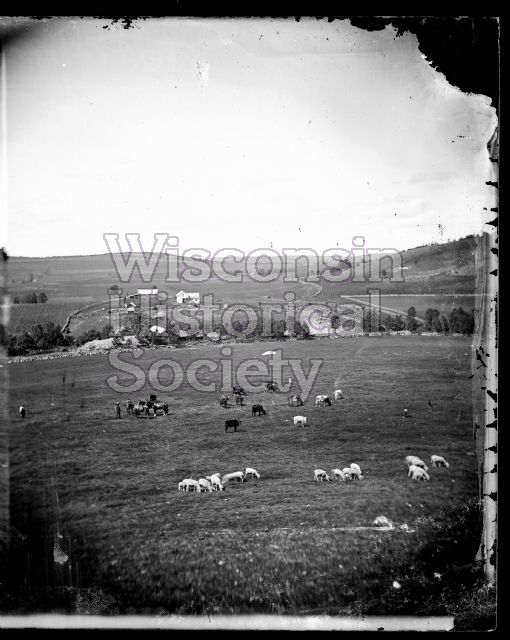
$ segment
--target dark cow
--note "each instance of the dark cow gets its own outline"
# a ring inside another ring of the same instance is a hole
[[[254,404],[252,407],[252,417],[256,415],[260,416],[261,415],[266,415],[266,412],[262,405],[258,404]]]
[[[234,395],[240,395],[245,396],[248,394],[247,393],[244,388],[237,384],[232,387]]]
[[[225,432],[227,433],[229,429],[233,429],[236,433],[240,425],[240,421],[237,419],[227,419],[225,422]]]
[[[300,395],[294,395],[290,397],[289,398],[289,405],[292,406],[303,406],[304,404]]]

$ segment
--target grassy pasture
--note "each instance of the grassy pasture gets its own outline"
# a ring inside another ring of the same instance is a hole
[[[149,611],[191,613],[221,612],[424,613],[434,591],[442,588],[432,574],[465,556],[473,558],[477,547],[461,509],[478,493],[471,417],[470,340],[462,338],[389,337],[234,345],[232,358],[234,366],[248,358],[260,358],[263,351],[283,349],[283,357],[302,358],[305,370],[311,358],[324,361],[305,407],[287,407],[287,394],[251,393],[244,408],[219,409],[219,391],[197,392],[188,383],[173,393],[155,392],[170,401],[170,415],[150,420],[128,416],[115,420],[114,403],[129,396],[111,391],[105,381],[115,372],[104,355],[10,365],[11,477],[13,524],[19,532],[33,537],[40,556],[50,549],[57,522],[71,567],[66,584],[80,589],[83,610],[103,612]],[[248,465],[258,469],[263,478],[227,487],[225,493],[184,494],[176,490],[181,478],[242,469]],[[173,358],[186,367],[197,358],[221,359],[219,347],[147,352],[136,362],[147,371],[158,358]],[[428,459],[437,452],[451,463],[450,469],[431,469],[430,484],[409,481],[403,459],[409,453]],[[365,479],[350,483],[318,483],[313,480],[313,468],[343,467],[353,462],[360,464]],[[399,525],[406,523],[411,531],[354,531],[352,527],[369,526],[377,515],[385,515]],[[325,408],[314,408],[315,393],[333,393],[334,388],[342,388],[345,399]],[[427,597],[410,596],[414,568],[419,566]],[[32,568],[39,562],[41,576],[62,582],[33,551]],[[240,432],[224,434],[225,417],[242,418]],[[250,404],[261,402],[269,415],[251,418]],[[308,415],[308,428],[293,428],[293,415]],[[146,397],[154,390],[148,385],[128,395],[134,399]],[[222,371],[199,376],[202,381],[220,382]],[[29,410],[24,423],[16,416],[20,402]],[[402,585],[398,592],[391,587],[395,579]],[[409,419],[402,418],[403,407],[409,408]],[[125,384],[134,379],[123,373]],[[456,577],[460,589],[464,575]],[[102,604],[90,605],[94,596]],[[32,582],[32,599],[37,590]]]

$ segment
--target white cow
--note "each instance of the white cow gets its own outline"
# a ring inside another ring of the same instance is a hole
[[[332,476],[340,481],[344,481],[345,479],[345,477],[341,469],[332,469]]]
[[[234,480],[238,482],[244,482],[244,475],[242,471],[232,472],[234,473],[225,474],[222,478],[220,483],[225,484],[232,480]]]
[[[198,481],[199,484],[203,490],[211,492],[213,491],[211,483],[208,479],[202,478],[201,477]]]
[[[328,395],[317,395],[316,397],[315,406],[322,406],[326,405],[331,406],[331,402]]]
[[[448,462],[441,456],[436,455],[432,455],[431,458],[432,465],[435,467],[444,466],[448,468],[450,466]]]
[[[429,481],[430,477],[426,470],[419,466],[414,465],[410,465],[409,468],[408,476],[412,478],[412,480],[420,480]]]
[[[253,478],[254,477],[260,478],[261,477],[259,473],[256,469],[252,468],[246,468],[245,472],[245,476],[247,477],[249,476]]]
[[[314,480],[322,482],[323,480],[330,481],[329,477],[325,471],[321,469],[315,469],[314,472]]]
[[[419,458],[420,457],[414,456],[406,456],[405,461],[408,465],[413,465],[421,467],[426,471],[428,471],[428,468],[424,461]]]
[[[305,426],[307,423],[307,418],[304,416],[296,416],[293,418],[294,424],[294,426]]]
[[[344,397],[342,392],[339,388],[338,390],[335,390],[334,395],[335,400],[344,399]]]

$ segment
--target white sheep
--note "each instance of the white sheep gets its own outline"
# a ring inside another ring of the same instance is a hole
[[[448,468],[450,466],[448,462],[441,456],[437,455],[432,455],[431,458],[432,465],[435,467],[444,466]]]
[[[211,492],[213,491],[211,483],[208,479],[202,478],[201,477],[198,481],[199,485],[205,490]]]
[[[244,482],[244,475],[242,471],[232,472],[234,473],[225,474],[222,478],[220,483],[225,484],[232,480],[234,480],[238,482]]]
[[[422,467],[425,471],[429,471],[427,466],[424,462],[423,460],[416,456],[406,456],[405,461],[408,465],[414,465],[420,467]]]
[[[332,474],[333,478],[337,479],[340,481],[344,481],[345,479],[345,477],[341,469],[332,469]]]
[[[189,478],[187,478],[182,481],[184,485],[184,490],[187,492],[191,490],[192,491],[201,492],[201,488],[200,484],[196,480]]]
[[[351,463],[350,468],[356,470],[358,474],[361,474],[361,469],[359,465],[355,463]]]
[[[184,491],[185,489],[185,485],[184,481],[182,481],[178,483],[178,490],[180,491]]]
[[[293,418],[294,426],[305,426],[307,422],[307,418],[304,416],[296,416]]]
[[[224,487],[219,477],[215,475],[211,476],[211,480],[210,480],[213,490],[224,491]]]
[[[334,396],[335,400],[343,399],[344,397],[342,391],[339,389],[334,391]]]
[[[347,480],[347,479],[351,480],[352,479],[352,475],[355,473],[353,469],[351,467],[347,467],[342,469],[342,473],[343,473],[345,479]]]
[[[412,480],[420,480],[429,481],[430,477],[426,470],[419,466],[414,465],[410,465],[409,468],[408,476],[412,478]]]
[[[245,476],[247,477],[249,476],[253,478],[254,477],[260,478],[261,477],[259,472],[256,469],[252,468],[246,468],[245,472]]]
[[[325,471],[321,469],[315,469],[314,472],[314,479],[321,482],[325,479],[326,481],[330,481],[329,477]]]

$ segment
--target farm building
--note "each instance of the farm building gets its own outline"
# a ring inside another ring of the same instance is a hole
[[[182,290],[175,295],[177,304],[182,304],[189,303],[200,304],[200,294],[196,292],[190,293],[186,292]]]
[[[126,296],[125,301],[126,307],[132,306],[136,307],[140,307],[142,303],[142,299],[144,298],[152,303],[156,302],[158,294],[158,289],[155,287],[148,289],[137,289],[137,293]]]

